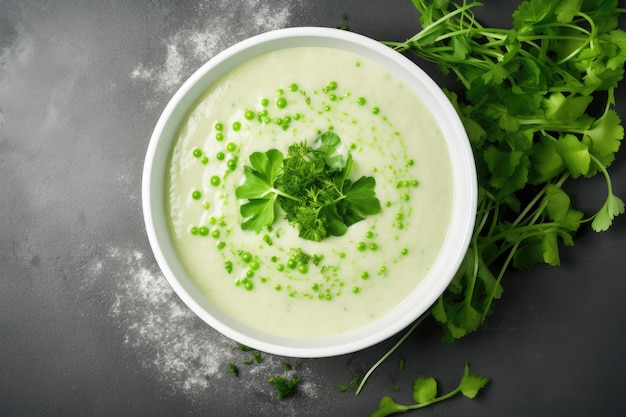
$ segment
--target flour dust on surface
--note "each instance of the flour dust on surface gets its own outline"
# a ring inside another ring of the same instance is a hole
[[[118,270],[117,283],[109,314],[124,334],[123,345],[137,357],[143,367],[153,370],[163,383],[173,391],[191,395],[204,394],[209,390],[215,392],[227,387],[241,392],[262,393],[269,399],[277,397],[276,389],[267,382],[270,375],[285,374],[284,366],[285,361],[296,368],[286,374],[296,374],[303,379],[297,392],[300,397],[317,398],[318,386],[308,365],[291,358],[286,358],[259,352],[242,350],[240,345],[219,333],[200,320],[178,297],[171,288],[151,256],[146,256],[141,251],[123,248],[110,247],[105,258],[94,259],[90,269],[93,275],[105,275]],[[232,375],[229,364],[235,364],[239,370],[239,376]],[[292,407],[288,401],[282,401],[279,407]]]

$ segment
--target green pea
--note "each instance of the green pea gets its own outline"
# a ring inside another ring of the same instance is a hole
[[[297,268],[296,267],[297,265],[297,261],[294,259],[289,259],[287,262],[287,266],[291,269]]]
[[[197,226],[192,226],[190,229],[190,233],[193,235],[197,235],[199,233],[198,228]]]
[[[361,279],[365,280],[369,278],[369,273],[367,271],[363,271],[362,273],[361,271],[360,277],[361,275]]]
[[[358,105],[362,105],[366,104],[366,99],[364,97],[360,97],[357,99],[357,103]]]
[[[408,254],[408,250],[407,248],[403,248],[401,251],[401,253],[404,257],[405,256]]]
[[[200,158],[202,155],[203,154],[201,150],[197,148],[195,149],[194,149],[192,153],[195,158]]]
[[[287,100],[283,97],[279,97],[276,101],[276,107],[281,108],[281,109],[286,107],[287,105]]]
[[[374,237],[374,233],[372,231],[368,231],[366,232],[366,236],[369,240],[370,239]]]
[[[375,114],[379,114],[380,110],[378,107],[374,107],[373,109],[372,107],[371,113],[377,115]]]
[[[357,250],[362,251],[364,251],[367,247],[366,243],[364,242],[359,242],[357,245]]]
[[[231,142],[230,142],[226,145],[226,149],[227,151],[232,153],[232,152],[236,151],[237,147],[235,143]]]
[[[292,92],[294,92],[298,90],[298,88],[297,84],[293,83],[291,85],[290,83],[289,90]]]
[[[245,119],[250,120],[254,119],[255,115],[254,111],[250,110],[246,110],[244,114]]]
[[[235,159],[230,159],[227,161],[227,165],[228,169],[232,171],[236,169],[237,164],[237,160]]]
[[[221,182],[221,181],[219,177],[214,175],[214,176],[211,177],[210,181],[211,185],[215,186],[219,186]]]
[[[202,226],[198,228],[198,231],[199,235],[203,236],[207,236],[209,232],[209,230],[206,226]]]
[[[261,101],[261,105],[265,107],[266,106],[269,104],[269,99],[265,98],[264,97]]]
[[[370,250],[375,251],[378,249],[378,245],[375,243],[373,242],[369,244],[369,246]]]
[[[241,123],[239,121],[235,121],[234,123],[233,121],[232,127],[234,131],[239,131],[241,128]]]
[[[218,239],[220,237],[221,233],[219,229],[216,229],[211,232],[211,236],[216,239]]]
[[[205,165],[207,165],[209,161],[209,158],[207,156],[203,156],[201,159],[201,163]]]
[[[256,260],[252,260],[249,265],[252,270],[258,270],[260,267],[260,263]]]
[[[223,129],[223,124],[219,122],[215,124],[215,130],[218,131],[222,131]]]
[[[193,199],[198,200],[202,197],[202,193],[200,191],[196,190],[192,192],[192,197]]]
[[[298,271],[303,274],[308,272],[308,266],[305,264],[301,264],[299,265],[298,266]]]
[[[241,254],[241,258],[245,263],[249,263],[252,259],[252,255],[248,252],[244,252]]]
[[[358,287],[353,287],[352,291],[354,294],[358,294],[360,292],[360,288]]]
[[[220,161],[224,160],[225,156],[224,152],[221,152],[221,151],[216,154],[216,159],[220,160]]]
[[[222,132],[218,132],[217,134],[216,132],[215,139],[220,142],[224,140],[224,134]]]

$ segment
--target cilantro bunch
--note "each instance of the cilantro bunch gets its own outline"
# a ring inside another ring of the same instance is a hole
[[[364,176],[355,181],[350,180],[353,162],[350,152],[342,152],[341,138],[330,130],[320,135],[311,146],[304,143],[295,143],[288,148],[286,158],[279,150],[273,149],[266,152],[255,152],[250,155],[250,166],[244,166],[244,181],[236,190],[237,197],[248,201],[241,205],[240,212],[244,219],[241,227],[245,230],[253,230],[258,231],[273,224],[280,206],[290,224],[298,226],[299,236],[305,239],[318,242],[329,236],[343,236],[349,226],[362,220],[367,216],[380,212],[381,206],[375,195],[375,178]]]
[[[383,42],[399,51],[407,51],[436,64],[443,73],[454,75],[464,88],[460,94],[448,92],[466,128],[476,159],[479,184],[479,199],[476,225],[470,247],[460,270],[432,310],[434,317],[444,326],[444,340],[452,341],[477,329],[493,309],[493,301],[502,296],[501,280],[509,267],[526,270],[537,264],[559,265],[559,245],[573,246],[573,237],[581,225],[589,222],[594,231],[603,231],[609,228],[615,216],[624,212],[624,202],[614,194],[607,169],[614,160],[624,134],[618,114],[613,110],[615,89],[623,76],[626,57],[626,33],[618,29],[618,18],[624,11],[617,8],[617,0],[528,0],[521,3],[513,15],[513,24],[511,29],[482,27],[471,10],[481,4],[477,2],[459,4],[445,0],[412,0],[420,15],[421,31],[404,42]],[[605,202],[596,213],[588,216],[575,208],[563,186],[569,178],[590,177],[600,173],[606,180],[607,194]]]

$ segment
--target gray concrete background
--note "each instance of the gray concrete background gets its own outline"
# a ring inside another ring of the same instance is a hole
[[[401,40],[416,32],[416,14],[409,0],[232,1],[222,0],[87,1],[75,0],[42,1],[2,0],[0,4],[0,416],[366,416],[375,410],[381,395],[391,395],[400,402],[410,403],[412,381],[419,376],[436,376],[444,392],[454,387],[467,360],[473,371],[493,379],[478,400],[459,398],[413,414],[428,416],[609,416],[626,415],[623,399],[626,371],[626,279],[626,217],[619,218],[609,232],[599,234],[582,230],[574,247],[564,251],[560,268],[540,267],[529,273],[511,273],[504,281],[505,294],[493,317],[475,334],[452,344],[442,344],[437,326],[426,322],[374,375],[362,394],[339,393],[335,385],[348,384],[355,373],[364,372],[398,339],[394,338],[364,351],[329,359],[302,360],[297,371],[303,380],[298,396],[281,402],[266,378],[282,371],[282,362],[296,360],[264,354],[262,364],[242,365],[250,356],[196,318],[171,291],[154,262],[143,227],[140,190],[143,160],[152,128],[170,96],[197,67],[222,49],[251,35],[280,27],[307,25],[331,26],[347,24],[351,30],[382,40]],[[578,181],[570,188],[580,208],[591,211],[602,202],[604,190],[600,181]],[[489,25],[507,25],[517,1],[488,1],[479,16]],[[616,194],[626,197],[626,155],[623,149],[611,170]],[[625,86],[618,93],[617,110],[626,121]],[[241,375],[235,379],[226,368],[228,363],[240,364]],[[430,64],[423,67],[443,85],[447,83]],[[397,369],[399,359],[405,362],[404,372]]]

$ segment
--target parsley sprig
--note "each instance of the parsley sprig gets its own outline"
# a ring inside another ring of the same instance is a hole
[[[279,150],[271,149],[266,152],[254,152],[249,156],[250,164],[244,166],[244,181],[236,190],[236,197],[248,201],[241,205],[240,212],[244,219],[242,229],[258,231],[274,223],[279,206],[289,223],[298,227],[300,237],[313,241],[320,241],[329,236],[341,236],[345,234],[348,227],[370,215],[380,212],[381,206],[375,194],[375,181],[373,177],[363,176],[354,182],[349,178],[353,165],[353,160],[350,152],[343,152],[341,140],[335,133],[329,131],[320,135],[311,146],[304,142],[292,144],[288,149],[286,157]]]
[[[378,408],[370,417],[385,417],[394,414],[425,407],[451,398],[459,394],[471,399],[476,397],[478,393],[489,381],[489,379],[469,372],[469,365],[465,364],[464,373],[458,386],[453,390],[445,394],[438,396],[438,385],[436,380],[432,377],[421,377],[415,380],[413,386],[413,398],[416,404],[408,405],[397,404],[391,397],[387,396],[382,397]]]

